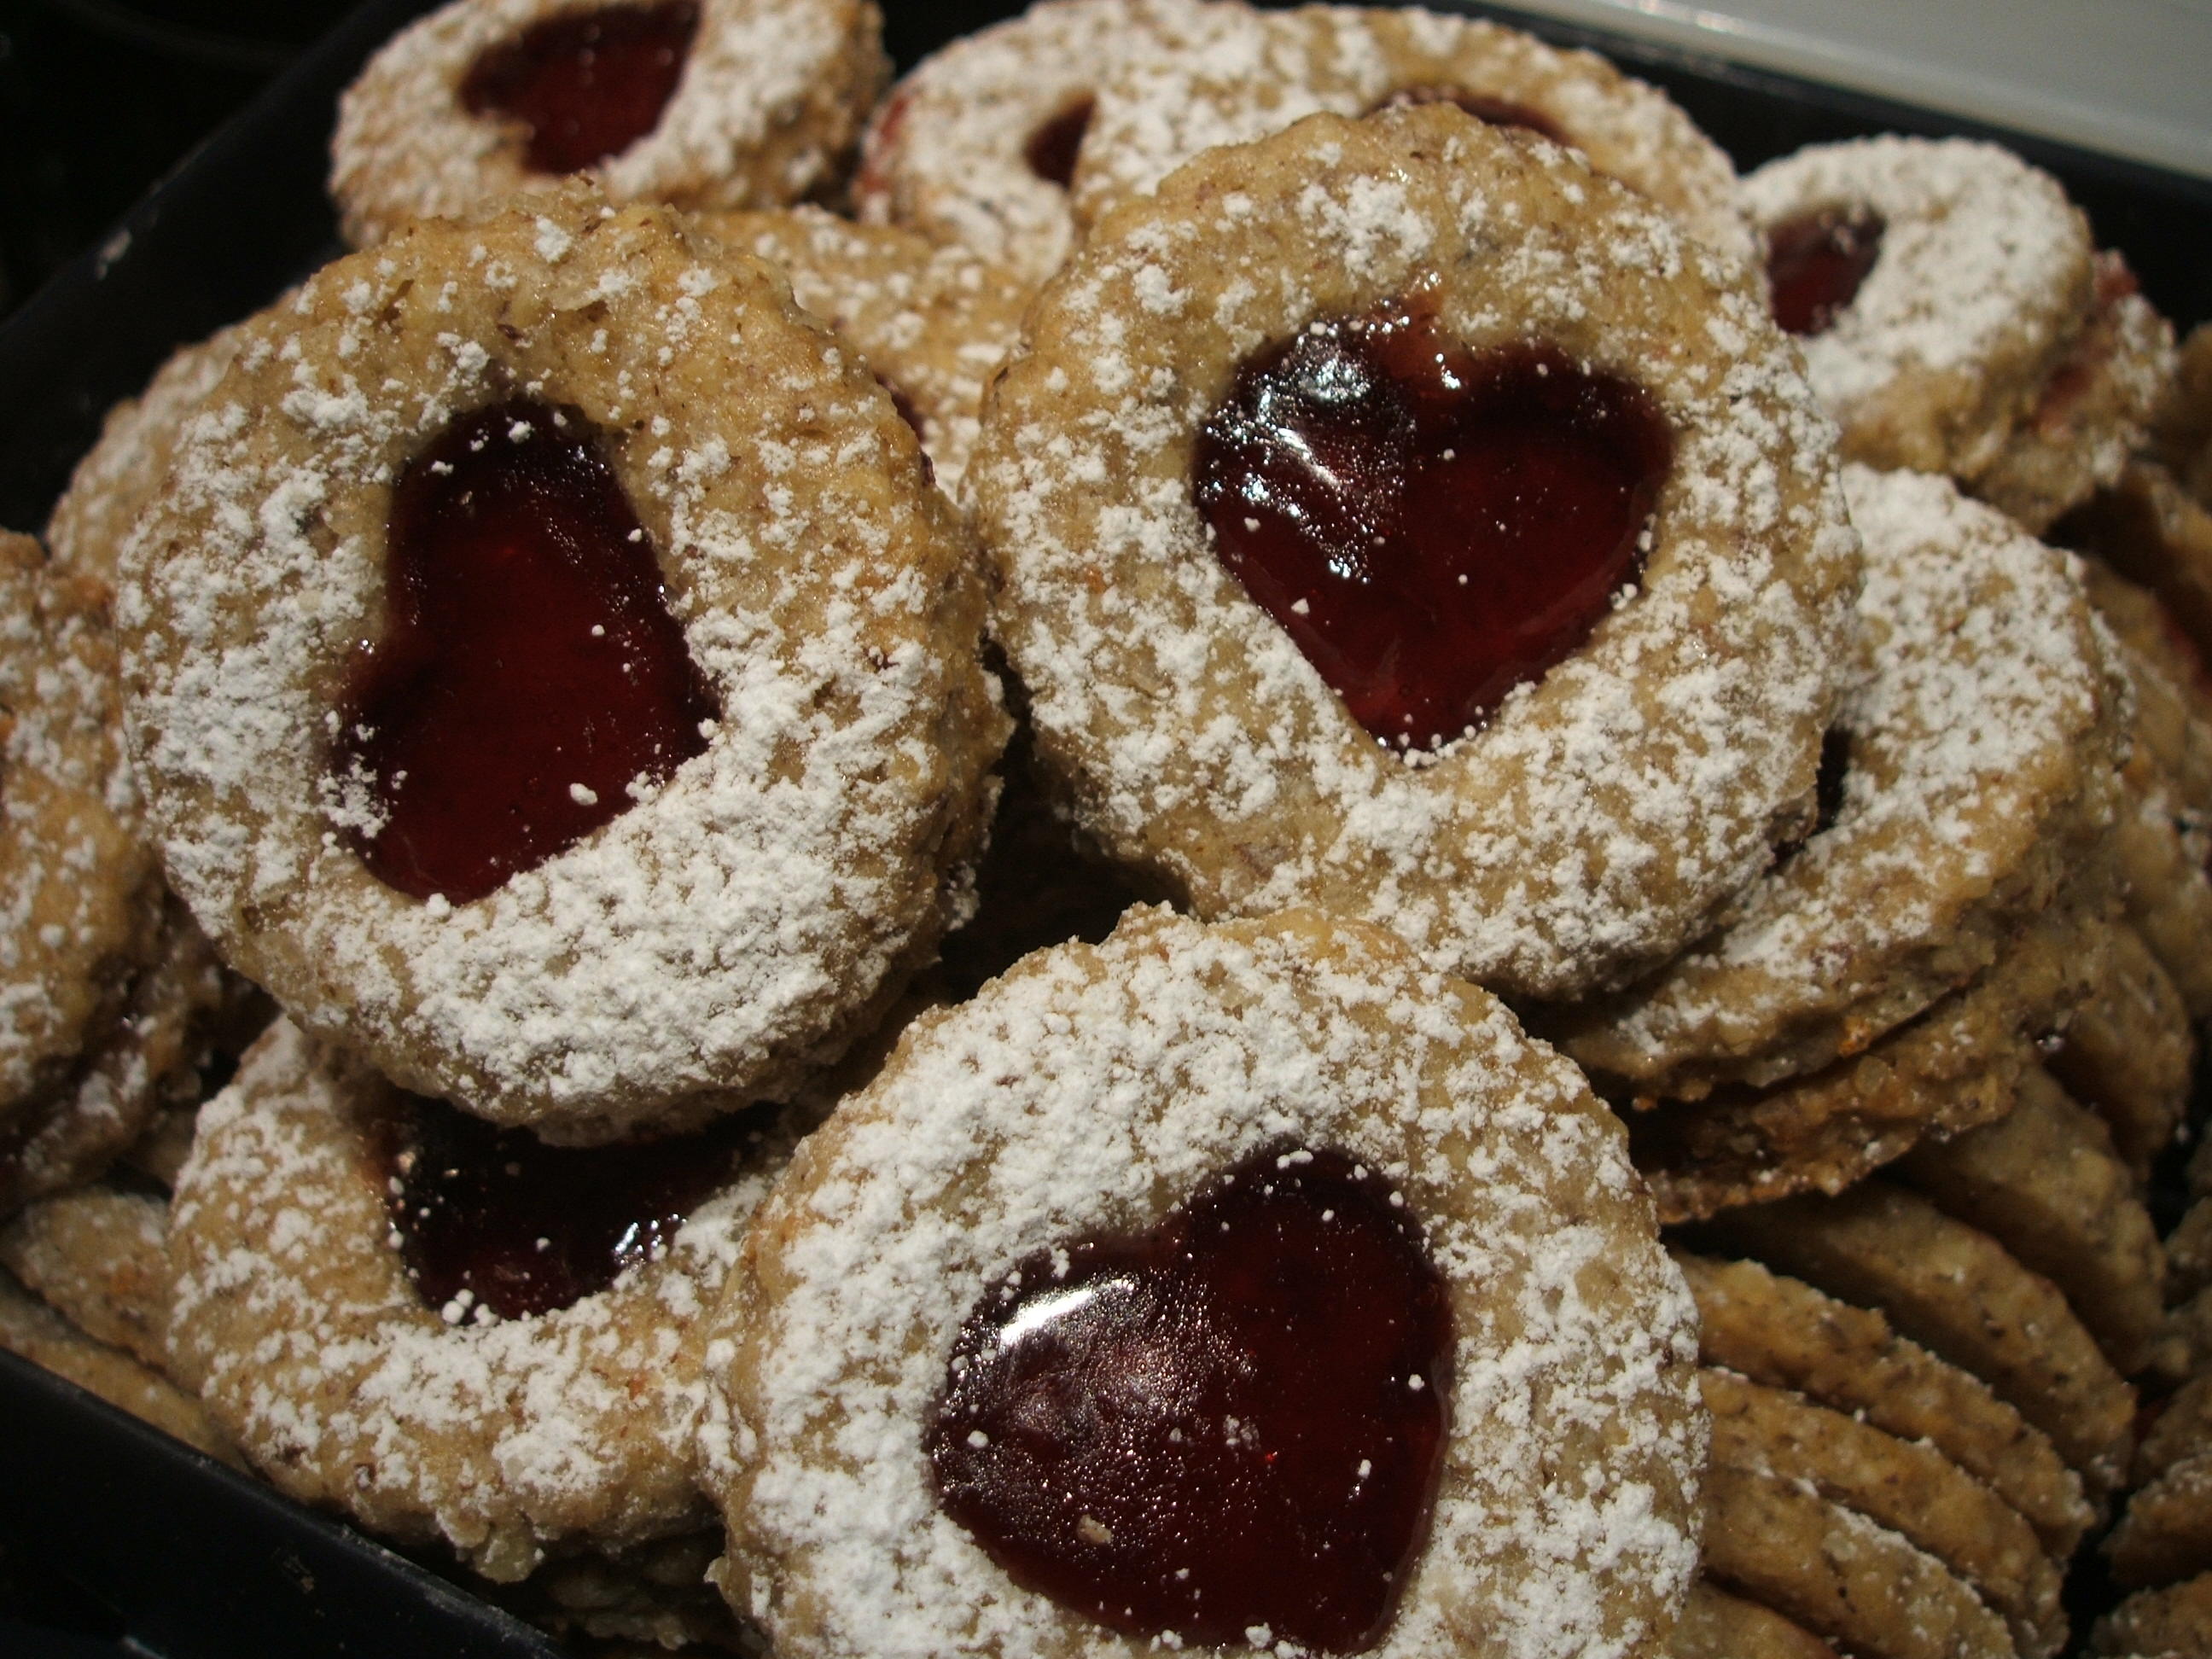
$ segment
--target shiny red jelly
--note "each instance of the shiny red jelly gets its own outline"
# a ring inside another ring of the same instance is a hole
[[[560,13],[480,53],[459,88],[462,105],[473,115],[508,117],[529,127],[526,165],[539,173],[558,174],[586,168],[620,154],[655,128],[679,81],[701,18],[696,0],[667,0],[655,4],[621,4]]]
[[[1339,1154],[1278,1146],[1249,1160],[1190,1198],[1146,1237],[1088,1239],[1028,1258],[971,1312],[961,1329],[925,1440],[945,1508],[1016,1581],[1125,1633],[1209,1646],[1253,1644],[1256,1629],[1315,1652],[1355,1653],[1382,1639],[1427,1525],[1446,1439],[1452,1333],[1447,1286],[1427,1255],[1418,1225],[1379,1179]]]
[[[1193,489],[1224,564],[1285,630],[1369,732],[1395,747],[1430,749],[1480,726],[1513,687],[1535,680],[1579,646],[1642,567],[1639,543],[1672,462],[1673,437],[1650,396],[1627,380],[1583,369],[1552,347],[1524,346],[1476,355],[1443,332],[1426,309],[1394,301],[1364,317],[1320,324],[1248,362],[1195,446]]]
[[[1044,122],[1033,131],[1024,146],[1024,157],[1032,173],[1038,178],[1066,190],[1072,183],[1082,145],[1095,110],[1095,100],[1086,98]]]
[[[1885,223],[1873,213],[1826,210],[1788,220],[1768,233],[1767,268],[1771,294],[1771,312],[1777,324],[1791,335],[1808,337],[1824,332],[1853,299],[1879,258]]]
[[[1382,107],[1389,108],[1449,103],[1488,125],[1529,131],[1563,146],[1571,143],[1551,117],[1526,105],[1443,85],[1425,85],[1405,88],[1393,94]]]
[[[378,830],[352,838],[362,860],[386,884],[410,895],[465,903],[566,848],[631,806],[638,780],[660,781],[702,749],[716,705],[669,610],[653,550],[581,413],[520,398],[459,419],[407,465],[396,485],[387,530],[386,629],[357,665],[331,767],[341,779],[368,778],[385,818]]]
[[[438,1102],[405,1095],[383,1124],[388,1209],[406,1271],[427,1305],[471,1316],[478,1306],[508,1319],[565,1308],[609,1286],[623,1271],[665,1252],[690,1212],[731,1179],[735,1161],[761,1128],[755,1114],[742,1115],[700,1134],[586,1149],[548,1146],[526,1131],[499,1128]]]

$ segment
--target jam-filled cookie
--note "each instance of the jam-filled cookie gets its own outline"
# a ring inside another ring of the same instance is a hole
[[[1194,0],[1040,0],[1020,16],[959,38],[925,59],[892,89],[871,120],[853,190],[854,207],[865,222],[906,225],[933,238],[964,246],[1028,289],[1042,283],[1062,265],[1078,239],[1066,194],[1103,78],[1121,60],[1171,58],[1207,35],[1215,14],[1244,11],[1243,6]]]
[[[659,200],[690,207],[774,207],[831,187],[890,68],[880,44],[882,17],[872,0],[455,0],[403,31],[378,52],[340,100],[330,182],[348,240],[357,247],[380,242],[413,217],[477,214],[510,196],[584,173],[617,201]]]
[[[2171,362],[2171,331],[2148,312],[2122,264],[2097,258],[2087,220],[2051,178],[1993,144],[1884,137],[1809,148],[1765,167],[1744,180],[1743,199],[1764,236],[1776,319],[1800,341],[1814,388],[1842,426],[1844,453],[1874,465],[1949,474],[2038,528],[2112,477],[2142,434]]]
[[[1696,1098],[1720,1082],[1771,1083],[1856,1053],[1987,969],[2107,841],[2114,818],[2132,701],[2068,558],[2035,542],[2001,514],[1964,498],[1941,477],[1846,468],[1845,492],[1863,543],[1866,575],[1856,613],[1867,671],[1832,728],[1822,822],[1772,870],[1730,901],[1723,927],[1632,990],[1570,1016],[1559,1039],[1577,1061],[1653,1095]]]
[[[940,488],[956,498],[976,437],[984,385],[1017,341],[1026,293],[998,270],[957,246],[936,246],[915,233],[892,227],[856,225],[817,209],[801,207],[787,212],[705,215],[706,228],[731,246],[775,264],[790,278],[796,301],[864,356],[921,440]]]
[[[726,1312],[736,1345],[720,1376],[732,1412],[716,1479],[732,1534],[724,1589],[787,1656],[884,1652],[1132,1656],[1166,1647],[1483,1656],[1659,1654],[1696,1565],[1691,1518],[1705,1437],[1695,1408],[1692,1314],[1610,1120],[1571,1068],[1484,994],[1430,972],[1381,930],[1304,913],[1211,927],[1153,910],[1133,912],[1103,945],[1044,951],[908,1035],[884,1072],[805,1143],[758,1218]]]
[[[1626,185],[1676,216],[1698,238],[1747,266],[1756,263],[1756,244],[1736,198],[1738,180],[1729,158],[1661,91],[1625,76],[1593,53],[1558,50],[1528,34],[1486,21],[1421,9],[1312,5],[1282,13],[1220,8],[1211,14],[1202,48],[1122,55],[1102,80],[1072,185],[1076,215],[1087,226],[1128,197],[1146,191],[1203,149],[1254,141],[1318,111],[1357,117],[1394,104],[1452,103],[1487,123],[1519,129],[1583,151],[1592,169]]]
[[[258,319],[231,375],[186,428],[166,490],[131,543],[125,596],[135,746],[170,877],[227,957],[306,1025],[364,1054],[403,1086],[563,1139],[611,1139],[638,1125],[678,1126],[791,1087],[872,1026],[965,902],[1006,720],[978,655],[983,599],[975,557],[888,395],[764,265],[690,235],[665,209],[428,222],[318,275],[295,304]]]
[[[1744,275],[1564,147],[1492,128],[1448,106],[1390,110],[1358,123],[1319,115],[1258,144],[1212,152],[1109,219],[1030,313],[1029,342],[994,386],[969,484],[979,528],[1000,575],[997,629],[1030,699],[1039,756],[1106,848],[1215,915],[1306,902],[1390,926],[1449,970],[1523,994],[1563,996],[1621,978],[1680,947],[1810,815],[1820,743],[1840,690],[1856,556],[1821,417]]]
[[[488,1578],[519,1580],[553,1547],[591,1542],[617,1548],[698,1525],[693,1443],[702,1401],[701,1312],[718,1294],[752,1212],[789,1146],[788,1133],[746,1114],[689,1138],[605,1147],[550,1148],[436,1103],[403,1096],[378,1076],[280,1021],[247,1054],[232,1086],[207,1105],[172,1209],[169,1243],[177,1276],[168,1334],[173,1364],[255,1466],[295,1498],[340,1508],[371,1528],[408,1542],[443,1539]]]

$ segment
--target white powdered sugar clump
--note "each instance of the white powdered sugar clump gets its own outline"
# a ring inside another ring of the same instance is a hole
[[[1578,1074],[1482,994],[1420,970],[1395,940],[1304,917],[1209,928],[1159,910],[1133,912],[1106,945],[1041,952],[955,1012],[914,1028],[884,1074],[810,1142],[761,1218],[762,1255],[719,1374],[732,1379],[733,1419],[716,1439],[732,1538],[732,1582],[784,1651],[906,1659],[948,1653],[1131,1656],[1155,1650],[1015,1585],[938,1505],[923,1437],[962,1320],[1022,1259],[1088,1237],[1141,1232],[1211,1180],[1272,1143],[1339,1152],[1382,1173],[1402,1195],[1450,1290],[1455,1348],[1449,1442],[1431,1526],[1379,1655],[1566,1659],[1650,1652],[1694,1571],[1694,1488],[1705,1445],[1694,1395],[1694,1307],[1656,1240],[1618,1126],[1589,1097]]]
[[[388,1090],[280,1021],[248,1054],[234,1083],[202,1109],[194,1151],[179,1178],[170,1233],[178,1275],[170,1340],[180,1370],[258,1468],[295,1498],[342,1507],[374,1528],[408,1540],[444,1540],[495,1580],[521,1577],[550,1546],[596,1538],[611,1547],[662,1534],[696,1522],[692,1447],[704,1400],[697,1322],[732,1266],[747,1224],[789,1141],[777,1141],[689,1215],[661,1255],[624,1270],[609,1288],[556,1311],[504,1321],[429,1308],[408,1277],[396,1248],[372,1134]]]
[[[1449,109],[1425,108],[1346,124],[1319,117],[1261,144],[1201,159],[1090,247],[1031,316],[1031,353],[1016,358],[995,393],[970,484],[980,533],[1005,579],[999,626],[1051,763],[1069,776],[1085,819],[1120,855],[1159,871],[1207,915],[1315,903],[1389,926],[1453,973],[1534,995],[1566,995],[1671,953],[1770,859],[1770,842],[1808,800],[1819,740],[1842,685],[1856,547],[1832,469],[1832,430],[1796,371],[1796,356],[1735,269],[1558,146],[1501,137]],[[1577,653],[1510,695],[1486,727],[1413,765],[1360,729],[1316,668],[1223,566],[1192,496],[1192,447],[1243,361],[1320,318],[1359,314],[1413,294],[1474,351],[1540,341],[1643,387],[1672,428],[1675,455],[1653,519],[1645,572]],[[1129,295],[1165,295],[1172,314],[1139,327]]]
[[[1731,903],[1728,926],[1662,972],[1569,1045],[1583,1061],[1663,1086],[1672,1069],[1717,1061],[1761,1082],[1856,1049],[1993,961],[2016,926],[2037,914],[2110,825],[2125,703],[2071,562],[1938,477],[1850,467],[1844,476],[1867,564],[1859,609],[1868,677],[1844,703],[1837,726],[1850,755],[1835,820]]]

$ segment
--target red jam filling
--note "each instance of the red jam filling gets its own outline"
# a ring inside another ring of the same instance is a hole
[[[353,845],[374,874],[401,892],[465,903],[568,848],[631,806],[638,781],[661,781],[702,749],[716,705],[670,611],[653,548],[581,413],[520,398],[459,419],[407,465],[395,489],[387,531],[386,631],[356,668],[331,766],[341,780],[368,780],[384,818],[374,833],[354,834]]]
[[[1773,317],[1779,326],[1794,336],[1810,337],[1823,333],[1851,302],[1879,256],[1886,222],[1870,212],[1829,210],[1788,220],[1769,232],[1767,263]]]
[[[580,1149],[549,1146],[526,1131],[499,1128],[438,1102],[405,1095],[383,1125],[388,1209],[406,1271],[427,1305],[469,1317],[480,1306],[505,1319],[554,1312],[607,1288],[624,1271],[665,1252],[690,1212],[731,1179],[735,1158],[759,1131],[752,1114],[743,1115],[696,1135]]]
[[[1030,1257],[973,1310],[961,1328],[926,1440],[944,1507],[1017,1582],[1129,1635],[1209,1645],[1245,1645],[1257,1627],[1314,1652],[1356,1653],[1382,1638],[1428,1521],[1447,1436],[1451,1336],[1448,1288],[1427,1255],[1418,1224],[1381,1180],[1340,1154],[1277,1146],[1248,1160],[1173,1211],[1146,1236],[1089,1239]]]
[[[1430,749],[1480,726],[1514,686],[1535,680],[1580,646],[1642,566],[1641,538],[1672,462],[1672,435],[1649,395],[1626,379],[1584,370],[1549,346],[1522,346],[1476,355],[1443,331],[1427,311],[1395,301],[1362,318],[1318,324],[1248,362],[1195,445],[1194,491],[1224,564],[1286,632],[1370,733],[1397,747]]]
[[[532,26],[517,37],[487,48],[472,63],[459,88],[461,104],[471,115],[512,118],[529,127],[526,165],[538,173],[556,174],[579,171],[618,155],[655,128],[678,82],[701,17],[697,0],[664,0],[655,4],[618,4],[562,13]]]
[[[1066,190],[1072,184],[1083,143],[1094,112],[1096,101],[1087,97],[1042,123],[1032,131],[1024,147],[1024,157],[1032,173],[1041,179]]]
[[[1389,99],[1382,107],[1389,108],[1449,103],[1489,125],[1528,131],[1557,143],[1566,145],[1571,143],[1551,117],[1528,106],[1510,100],[1490,96],[1446,85],[1423,85],[1401,89]]]

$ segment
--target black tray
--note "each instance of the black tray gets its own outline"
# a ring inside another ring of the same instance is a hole
[[[368,1655],[550,1656],[558,1651],[540,1635],[417,1565],[243,1478],[3,1352],[0,1353],[0,1655],[155,1656]],[[170,350],[254,309],[339,250],[322,182],[335,97],[376,44],[428,6],[425,0],[371,0],[158,186],[99,248],[60,274],[0,328],[0,526],[38,529],[112,402],[137,392]],[[1439,8],[1494,14],[1561,43],[1591,46],[1664,88],[1746,167],[1814,143],[1885,131],[1994,137],[2056,174],[2090,214],[2101,243],[2124,251],[2150,300],[2184,329],[2212,316],[2212,182],[1988,128],[1914,107],[1519,15],[1504,8],[1431,0]],[[890,46],[902,64],[957,34],[1020,9],[1018,0],[889,0]]]

